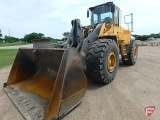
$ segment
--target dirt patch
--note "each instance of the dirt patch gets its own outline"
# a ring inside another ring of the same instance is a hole
[[[18,111],[14,106],[8,97],[5,93],[3,89],[3,83],[7,81],[7,78],[11,67],[5,67],[7,68],[0,69],[0,120],[23,120],[22,116],[20,115]]]
[[[33,46],[33,44],[28,44],[30,45],[25,45],[13,46],[8,46],[0,47],[0,49],[17,49],[21,47],[26,47],[24,48],[28,47],[26,48],[32,48]]]
[[[147,120],[145,119],[154,120],[160,120],[160,81],[160,58],[159,54],[160,50],[160,47],[139,47],[139,54],[137,64],[129,67],[122,64],[120,64],[116,77],[112,83],[108,85],[104,86],[95,83],[91,81],[88,81],[88,86],[86,94],[81,104],[66,116],[63,120]],[[0,70],[0,120],[23,120],[22,117],[6,95],[3,90],[3,83],[6,82],[8,74],[10,70],[10,67],[8,67]],[[147,118],[144,112],[145,107],[152,105],[156,106],[156,110],[150,118]]]

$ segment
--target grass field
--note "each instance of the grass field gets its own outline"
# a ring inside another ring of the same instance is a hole
[[[15,58],[16,54],[18,50],[16,49],[3,49],[5,50],[0,50],[0,68],[3,68],[4,67],[12,64]]]
[[[23,45],[32,44],[30,43],[18,42],[14,42],[16,43],[0,43],[0,47],[7,46],[14,46]]]

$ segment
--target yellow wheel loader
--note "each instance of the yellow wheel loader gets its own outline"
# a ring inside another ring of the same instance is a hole
[[[87,16],[89,16],[89,10],[91,14],[91,25],[82,27],[80,24],[80,20],[76,19],[71,21],[72,28],[69,36],[67,42],[63,44],[63,48],[51,48],[51,40],[33,40],[33,48],[20,48],[18,52],[10,72],[7,83],[4,84],[4,89],[6,93],[25,119],[30,120],[54,120],[63,118],[67,113],[80,103],[86,91],[87,85],[87,79],[85,78],[90,78],[94,81],[103,84],[107,84],[111,82],[114,78],[116,74],[119,63],[119,53],[122,57],[123,64],[130,65],[134,65],[136,62],[138,49],[135,40],[131,36],[131,30],[127,30],[121,27],[120,20],[121,12],[119,8],[115,4],[111,2],[107,2],[107,3],[92,7],[87,11]],[[133,26],[133,19],[132,21],[126,24]],[[131,16],[132,19],[132,13]]]

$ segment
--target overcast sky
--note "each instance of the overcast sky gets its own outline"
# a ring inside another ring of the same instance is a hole
[[[87,8],[100,4],[107,2],[106,0],[99,0],[101,1],[95,0],[0,0],[0,29],[2,30],[2,34],[5,35],[9,35],[9,29],[10,31],[11,36],[22,38],[26,34],[30,34],[28,33],[35,32],[43,33],[46,35],[44,36],[49,36],[55,38],[62,38],[62,33],[68,31],[70,31],[71,27],[71,20],[77,18],[81,19],[81,24],[83,25],[87,25],[90,23],[90,19],[86,17],[86,12]],[[127,28],[127,26],[123,24],[124,20],[123,16],[132,12],[134,15],[134,33],[132,34],[142,34],[159,33],[160,31],[160,18],[159,14],[160,10],[160,1],[158,0],[114,0],[116,5],[120,7],[122,11],[122,24],[124,28]]]

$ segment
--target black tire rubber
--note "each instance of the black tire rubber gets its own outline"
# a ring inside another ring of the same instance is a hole
[[[100,39],[96,41],[91,45],[91,46],[88,51],[86,64],[88,76],[94,81],[100,83],[105,84],[109,84],[114,78],[117,72],[117,70],[119,63],[119,49],[117,44],[114,40],[108,39]],[[113,72],[109,72],[109,70],[107,68],[106,64],[108,61],[108,56],[113,50],[114,52],[116,57],[116,61],[114,70]]]
[[[137,52],[136,55],[138,55],[138,46],[135,40],[131,40],[130,42],[129,49],[129,53],[127,54],[128,58],[129,59],[125,61],[122,56],[122,60],[123,64],[127,65],[131,65],[130,66],[135,64],[137,60],[137,56],[135,59],[134,57],[134,48],[135,46],[137,50],[135,51]]]

